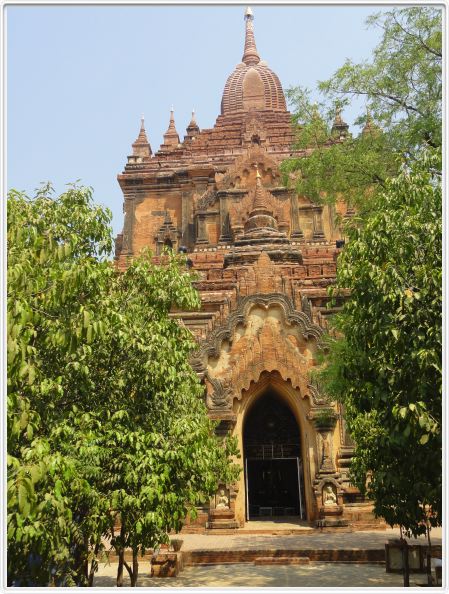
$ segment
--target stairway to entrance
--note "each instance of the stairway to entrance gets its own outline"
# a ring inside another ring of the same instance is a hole
[[[400,529],[371,530],[356,532],[326,532],[303,525],[301,533],[283,534],[255,533],[241,529],[231,535],[179,535],[183,543],[181,548],[184,565],[235,563],[251,563],[260,558],[283,559],[308,558],[310,562],[385,563],[385,542],[392,538],[398,538]],[[435,529],[435,534],[432,539],[433,546],[442,546],[442,529]],[[410,539],[409,544],[427,544],[424,536],[417,539]]]
[[[304,520],[300,520],[298,516],[282,516],[278,517],[262,517],[245,522],[244,527],[239,529],[238,532],[244,534],[273,534],[277,535],[288,534],[294,534],[313,533],[314,528],[310,526],[308,522]]]

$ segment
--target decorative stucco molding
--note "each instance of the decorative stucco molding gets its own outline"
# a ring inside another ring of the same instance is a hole
[[[317,346],[321,347],[321,340],[324,334],[322,329],[316,324],[312,322],[306,313],[295,310],[292,300],[287,295],[280,293],[272,293],[268,294],[256,294],[245,296],[239,301],[237,309],[231,313],[225,323],[217,328],[201,343],[199,348],[195,355],[194,359],[197,359],[200,352],[203,356],[210,357],[218,357],[220,352],[220,348],[223,341],[232,339],[236,327],[239,323],[245,325],[248,314],[251,308],[256,305],[267,308],[276,305],[282,308],[286,322],[290,325],[297,325],[301,330],[303,337],[307,339],[315,338],[317,342]]]

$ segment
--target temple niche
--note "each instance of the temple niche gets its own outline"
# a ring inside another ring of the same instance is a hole
[[[350,484],[347,471],[354,447],[346,433],[341,407],[327,401],[312,380],[309,372],[316,365],[327,325],[327,289],[335,280],[337,256],[343,239],[329,207],[318,205],[281,184],[280,164],[291,156],[299,158],[305,153],[293,149],[295,134],[279,78],[260,57],[256,45],[252,10],[246,9],[243,56],[225,82],[219,114],[213,127],[201,130],[194,112],[181,141],[172,109],[161,147],[153,152],[142,118],[138,136],[118,181],[124,194],[124,226],[116,241],[116,267],[123,271],[131,259],[149,246],[157,259],[165,247],[186,253],[191,267],[198,275],[197,287],[202,301],[201,311],[177,313],[199,342],[192,359],[192,365],[204,384],[204,398],[211,418],[218,420],[218,436],[236,435],[240,444],[242,473],[237,485],[220,485],[215,498],[201,509],[197,521],[210,531],[237,529],[255,518],[291,518],[321,527],[364,526],[374,523],[370,506]],[[329,142],[344,142],[348,128],[338,111],[334,125],[337,131]],[[338,209],[346,209],[343,200]]]

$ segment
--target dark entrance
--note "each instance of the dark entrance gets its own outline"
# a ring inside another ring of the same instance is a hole
[[[248,413],[244,427],[244,445],[247,519],[286,516],[305,516],[302,480],[302,467],[299,430],[295,419],[290,409],[273,390],[269,390],[255,403]]]

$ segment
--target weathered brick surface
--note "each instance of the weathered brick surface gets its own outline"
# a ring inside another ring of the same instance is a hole
[[[151,562],[151,577],[176,577],[184,566],[182,553],[175,553],[160,553],[152,557]]]
[[[310,559],[307,557],[289,557],[283,556],[281,557],[261,557],[254,560],[254,565],[301,565],[310,564]]]
[[[304,504],[307,520],[313,522],[318,516],[326,475],[332,483],[340,500],[349,485],[347,474],[340,472],[338,453],[347,440],[339,408],[334,408],[338,421],[328,437],[316,428],[313,418],[323,401],[311,382],[309,371],[316,364],[322,333],[328,328],[327,291],[335,280],[337,257],[341,250],[335,242],[342,237],[334,219],[335,215],[351,216],[342,197],[335,208],[317,205],[285,184],[280,169],[282,161],[291,156],[301,158],[307,151],[293,148],[295,133],[277,76],[260,59],[248,39],[252,36],[252,16],[247,16],[244,60],[228,78],[223,94],[222,110],[213,128],[200,130],[194,115],[181,142],[172,112],[161,148],[153,155],[143,125],[118,181],[124,193],[124,227],[116,242],[116,264],[121,270],[147,246],[156,254],[155,261],[164,245],[187,248],[189,262],[198,279],[196,285],[201,297],[202,307],[200,312],[174,312],[194,334],[200,345],[193,364],[204,384],[206,404],[212,417],[227,423],[228,430],[238,437],[241,450],[244,416],[263,388],[275,387],[292,410],[299,424],[304,468]],[[243,525],[245,518],[245,486],[243,472],[230,503],[236,525]],[[194,524],[188,524],[184,530],[195,531],[206,525],[208,514],[203,512]],[[346,519],[362,525],[373,518],[351,514]],[[329,439],[329,458],[323,461],[323,436]],[[340,115],[337,124],[345,129]]]
[[[227,551],[219,550],[202,550],[188,551],[184,552],[184,565],[206,564],[243,563],[255,562],[257,559],[266,558],[273,560],[277,558],[285,560],[291,559],[306,558],[310,561],[332,562],[339,563],[343,562],[362,563],[373,563],[385,561],[385,549],[320,549],[300,548],[302,549],[280,550],[252,550],[248,549],[244,550],[231,550]]]

